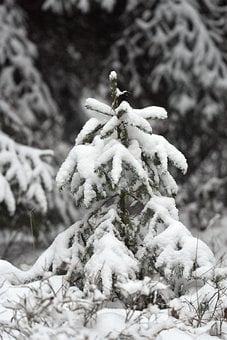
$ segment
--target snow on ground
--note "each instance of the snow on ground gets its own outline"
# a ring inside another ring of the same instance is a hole
[[[56,309],[50,309],[53,319],[53,327],[48,326],[49,321],[46,317],[46,324],[40,324],[36,321],[32,327],[27,329],[32,332],[28,336],[20,337],[18,332],[14,333],[17,339],[48,340],[57,339],[55,340],[77,339],[100,340],[109,339],[113,340],[122,339],[129,339],[138,340],[146,339],[169,340],[214,340],[221,339],[213,333],[215,322],[211,322],[202,327],[196,328],[191,327],[184,324],[179,320],[170,316],[169,310],[163,310],[161,311],[156,308],[151,306],[149,311],[131,311],[120,308],[104,308],[99,311],[96,316],[92,318],[86,327],[78,323],[78,318],[72,317],[69,310],[63,308],[60,312],[61,319],[56,314]],[[64,278],[60,276],[52,276],[47,283],[42,284],[38,281],[25,285],[13,286],[6,282],[1,286],[0,291],[1,302],[0,309],[0,325],[3,323],[13,324],[14,321],[13,316],[15,316],[11,308],[13,304],[21,302],[24,297],[30,295],[33,289],[36,293],[38,288],[41,289],[43,294],[50,294],[50,285],[54,294],[61,296]],[[227,327],[224,323],[222,326],[222,339],[227,339]],[[7,340],[14,339],[10,335],[4,334],[2,340]],[[33,306],[34,300],[32,297],[28,304],[28,309]],[[64,320],[57,327],[56,324],[59,320]],[[43,314],[40,314],[41,319]],[[49,308],[47,303],[47,309]]]

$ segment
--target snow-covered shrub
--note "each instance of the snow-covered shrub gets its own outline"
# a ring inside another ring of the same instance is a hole
[[[98,340],[107,339],[115,340],[120,339],[141,339],[148,338],[157,339],[171,335],[176,339],[180,338],[194,339],[197,334],[199,338],[213,339],[208,335],[219,336],[225,334],[226,328],[225,323],[227,314],[226,287],[226,282],[208,282],[194,294],[189,294],[178,299],[172,300],[168,309],[162,311],[156,306],[151,305],[147,308],[140,311],[131,306],[127,309],[111,308],[101,308],[103,303],[99,293],[85,297],[78,287],[70,286],[68,281],[63,276],[52,276],[52,277],[17,287],[4,283],[2,289],[5,293],[1,300],[0,335],[4,338],[9,338],[37,340],[44,336],[46,340],[55,339],[59,340],[78,339]]]
[[[73,336],[75,337],[86,332],[84,328],[88,323],[92,324],[96,317],[97,307],[100,303],[94,304],[95,298],[93,295],[85,299],[81,291],[75,287],[69,287],[69,283],[62,277],[51,276],[50,278],[28,284],[24,289],[18,290],[18,294],[15,300],[3,299],[2,303],[6,309],[10,311],[12,318],[10,323],[0,321],[0,335],[8,334],[19,339],[35,339],[45,330],[47,340],[55,336],[65,333],[68,337]],[[8,287],[10,292],[11,287]]]

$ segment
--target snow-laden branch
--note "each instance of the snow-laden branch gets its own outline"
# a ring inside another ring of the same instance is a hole
[[[47,205],[46,192],[52,191],[53,181],[53,171],[50,165],[45,160],[46,156],[48,158],[53,156],[53,151],[49,150],[41,150],[19,144],[15,142],[3,133],[0,133],[0,177],[1,185],[0,202],[5,204],[10,215],[14,214],[16,209],[16,205],[20,203],[24,204],[25,206],[29,206],[31,200],[37,203],[37,209],[44,213],[47,211]]]

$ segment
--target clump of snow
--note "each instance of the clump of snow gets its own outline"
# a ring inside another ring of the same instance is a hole
[[[99,312],[97,316],[97,320],[95,325],[95,329],[99,335],[103,337],[107,337],[110,332],[115,334],[116,337],[125,327],[125,319],[124,315],[122,315],[117,311],[105,309]]]
[[[95,118],[90,118],[92,119],[88,120],[80,132],[77,136],[75,143],[78,145],[80,144],[84,144],[86,141],[89,135],[93,133],[93,132],[97,130],[98,131],[101,126],[102,128],[102,125],[99,120]]]
[[[100,279],[102,283],[102,289],[106,296],[108,296],[112,290],[113,280],[113,274],[117,277],[118,280],[126,280],[130,277],[135,277],[135,272],[138,271],[138,265],[136,260],[131,252],[127,249],[125,245],[121,242],[112,234],[107,233],[99,239],[94,241],[94,254],[90,259],[85,266],[85,272],[90,284],[93,283]],[[97,277],[97,273],[99,273],[99,277]]]
[[[161,282],[153,281],[148,277],[144,277],[144,279],[142,280],[128,280],[127,282],[119,283],[118,285],[122,291],[123,295],[127,296],[125,297],[131,296],[135,294],[146,295],[150,295],[154,292],[165,290],[167,289],[167,286]]]
[[[110,81],[117,80],[117,73],[115,71],[111,71],[109,77],[109,79]]]

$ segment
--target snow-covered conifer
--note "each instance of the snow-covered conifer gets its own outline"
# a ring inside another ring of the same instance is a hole
[[[22,211],[34,211],[43,214],[47,212],[47,194],[53,187],[53,170],[48,162],[48,158],[54,154],[49,150],[42,150],[30,146],[35,145],[43,148],[46,144],[53,145],[53,134],[59,135],[59,117],[56,106],[45,83],[35,65],[35,59],[37,55],[36,47],[28,38],[24,18],[24,14],[20,7],[12,0],[4,0],[0,6],[0,24],[1,28],[0,41],[0,152],[0,176],[1,188],[0,197],[1,227],[8,227],[8,215],[15,215],[19,218]],[[18,228],[21,223],[17,223],[17,218],[11,218],[10,226],[16,224]],[[45,134],[45,142],[43,137]]]
[[[40,136],[37,131],[37,125],[42,133],[48,132],[46,137],[52,137],[50,126],[56,133],[55,127],[58,125],[59,117],[56,106],[51,96],[49,89],[43,81],[41,76],[38,70],[35,66],[35,60],[37,56],[37,50],[34,44],[28,38],[24,18],[24,14],[20,7],[16,5],[13,0],[5,0],[0,6],[1,33],[0,40],[0,92],[1,96],[0,107],[1,116],[0,129],[9,135],[16,134],[20,141],[32,143],[33,139],[31,130]]]
[[[120,100],[122,93],[117,86],[117,74],[113,71],[110,75],[112,102],[110,106],[91,98],[87,100],[85,106],[94,116],[87,122],[78,136],[75,145],[61,167],[57,176],[57,183],[60,189],[68,185],[78,205],[82,205],[87,209],[88,213],[80,230],[83,241],[84,254],[82,260],[84,264],[84,283],[86,288],[95,285],[106,297],[123,290],[122,285],[128,282],[133,282],[139,278],[143,280],[147,277],[151,279],[160,276],[176,290],[175,275],[178,271],[178,276],[187,280],[198,272],[200,274],[212,266],[214,260],[213,255],[206,245],[191,236],[190,232],[178,219],[178,214],[173,196],[177,194],[177,185],[169,170],[170,163],[185,173],[187,169],[187,162],[183,155],[163,137],[153,133],[151,125],[153,119],[167,119],[167,112],[162,108],[153,106],[144,108],[140,110],[132,108],[128,102]]]
[[[57,175],[57,183],[59,188],[69,187],[75,198],[76,204],[84,207],[86,212],[83,218],[57,237],[53,244],[42,255],[28,272],[16,270],[16,275],[12,275],[12,270],[3,270],[2,276],[15,283],[20,282],[44,275],[49,271],[56,273],[65,273],[68,280],[78,286],[87,297],[93,295],[95,301],[109,300],[117,296],[121,300],[134,296],[139,306],[143,306],[151,302],[162,305],[167,287],[176,296],[184,293],[197,277],[203,278],[211,270],[214,263],[214,256],[208,247],[202,242],[194,237],[179,220],[174,198],[177,192],[177,185],[169,170],[170,163],[185,173],[187,169],[186,157],[163,137],[153,133],[151,126],[153,119],[167,119],[167,113],[163,108],[154,106],[134,110],[127,101],[121,101],[122,92],[117,88],[117,74],[112,70],[110,77],[112,96],[112,104],[108,105],[92,98],[88,99],[85,106],[95,114],[85,125],[77,137],[75,145],[62,165]]]

